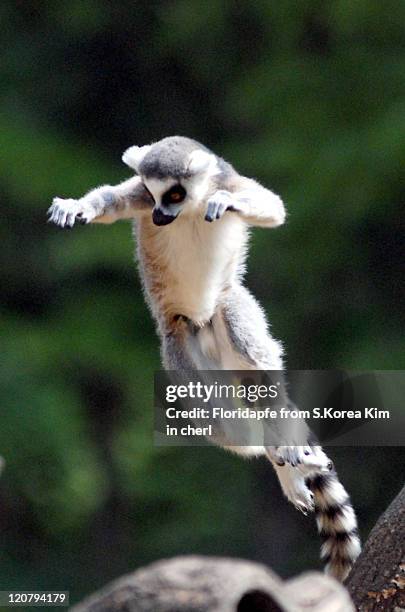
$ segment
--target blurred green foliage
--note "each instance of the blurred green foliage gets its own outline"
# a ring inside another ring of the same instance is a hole
[[[314,527],[285,503],[266,462],[244,462],[215,448],[160,449],[152,447],[152,372],[159,367],[158,344],[136,273],[129,225],[92,226],[65,233],[46,224],[46,210],[53,196],[78,196],[97,184],[117,182],[129,175],[120,162],[121,151],[133,143],[143,144],[176,133],[197,138],[231,161],[244,174],[256,177],[284,196],[290,214],[287,226],[274,232],[254,230],[247,283],[267,309],[275,335],[285,343],[289,368],[401,369],[405,367],[403,347],[403,164],[405,157],[405,4],[392,0],[286,2],[207,0],[141,1],[59,0],[39,2],[5,0],[0,7],[2,28],[0,120],[1,145],[0,184],[3,218],[0,228],[2,263],[1,268],[0,453],[7,461],[0,488],[1,557],[0,578],[2,588],[70,589],[73,600],[119,574],[156,558],[189,552],[247,556],[268,562],[283,575],[317,565],[318,543]],[[358,509],[364,535],[403,481],[403,450],[334,449],[332,454]]]

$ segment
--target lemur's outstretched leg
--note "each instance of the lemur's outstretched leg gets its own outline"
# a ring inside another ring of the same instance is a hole
[[[296,436],[297,446],[264,446],[263,451],[270,460],[275,470],[284,494],[296,507],[305,513],[315,510],[318,529],[324,542],[321,549],[321,556],[326,564],[326,571],[340,580],[344,580],[360,552],[360,541],[358,535],[356,518],[348,495],[338,478],[332,463],[320,446],[311,444],[303,445],[302,441],[311,439],[311,433],[305,423],[301,422],[296,431],[291,431],[293,425],[287,423],[286,439],[291,441],[291,435]],[[282,369],[280,345],[270,336],[264,316],[256,301],[245,288],[236,285],[224,300],[221,310],[221,317],[216,326],[221,353],[221,366],[230,368],[271,370]],[[234,450],[242,454],[261,454],[256,447],[243,453],[243,447]],[[274,425],[266,422],[263,427]],[[284,434],[280,431],[281,440]]]
[[[56,197],[48,211],[49,220],[62,227],[72,227],[76,223],[112,223],[117,220],[134,218],[138,212],[147,210],[151,211],[154,201],[138,176],[135,176],[116,186],[102,186],[91,191],[79,199],[64,199]]]

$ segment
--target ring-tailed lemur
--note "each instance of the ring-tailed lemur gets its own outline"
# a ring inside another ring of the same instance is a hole
[[[133,219],[140,271],[149,305],[157,324],[164,366],[172,370],[222,369],[229,370],[281,370],[283,366],[281,345],[270,335],[263,310],[242,283],[250,226],[276,227],[284,223],[286,214],[283,203],[279,197],[253,180],[239,175],[231,165],[194,140],[181,137],[169,137],[148,146],[128,148],[122,160],[138,174],[117,186],[103,186],[93,190],[79,200],[55,198],[49,210],[50,220],[62,227],[71,227],[76,223],[111,223],[119,219]],[[305,512],[315,510],[319,530],[324,541],[321,555],[330,574],[342,580],[346,577],[360,550],[356,519],[349,497],[320,446],[235,447],[230,439],[220,443],[243,455],[266,455],[273,465],[286,496],[296,507]]]

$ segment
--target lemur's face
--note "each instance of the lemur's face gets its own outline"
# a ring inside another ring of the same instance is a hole
[[[154,144],[142,147],[132,147],[123,154],[123,161],[136,170],[155,202],[152,217],[155,224],[161,226],[171,224],[180,214],[198,209],[198,204],[204,200],[212,183],[210,179],[218,172],[216,156],[204,148],[199,148],[198,143],[185,138],[177,137],[171,137]]]
[[[152,216],[154,224],[159,226],[171,224],[181,213],[192,212],[196,210],[200,202],[205,199],[210,182],[210,175],[205,172],[200,172],[187,178],[169,177],[165,178],[147,177],[141,177],[145,186],[153,198],[155,203],[153,210]]]
[[[188,197],[187,189],[180,180],[172,177],[164,179],[153,177],[146,178],[141,176],[143,183],[153,198],[155,205],[153,209],[152,217],[154,224],[160,226],[167,225],[174,221],[182,210]]]

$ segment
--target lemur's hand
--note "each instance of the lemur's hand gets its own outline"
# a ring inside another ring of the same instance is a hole
[[[55,197],[51,206],[48,211],[49,221],[52,222],[61,227],[72,227],[76,223],[87,224],[97,216],[97,212],[94,206],[93,206],[83,198],[79,200],[71,199],[64,199]]]
[[[230,192],[223,190],[218,190],[208,199],[206,212],[205,215],[205,221],[211,222],[222,217],[227,210],[236,210],[236,202],[233,196]]]

